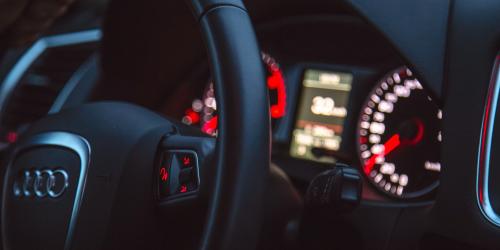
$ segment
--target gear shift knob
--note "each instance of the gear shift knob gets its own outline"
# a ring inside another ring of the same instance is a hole
[[[305,201],[307,207],[316,210],[316,209],[340,212],[350,212],[359,205],[361,199],[362,183],[361,176],[358,170],[343,164],[336,164],[335,168],[325,171],[314,178],[310,184],[307,191]]]

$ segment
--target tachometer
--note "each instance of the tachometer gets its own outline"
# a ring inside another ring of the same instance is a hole
[[[218,120],[217,111],[217,103],[215,97],[215,92],[213,82],[210,80],[206,87],[203,95],[201,99],[194,99],[191,106],[185,112],[182,122],[189,125],[199,125],[202,132],[216,137]],[[270,96],[270,114],[273,119],[280,119],[285,115],[286,107],[286,87],[282,71],[275,59],[266,53],[262,53],[262,59],[266,67],[268,73],[267,84]]]
[[[378,83],[370,94],[362,109],[358,127],[358,151],[364,173],[377,189],[393,197],[406,198],[415,198],[429,193],[438,186],[441,167],[440,159],[441,127],[442,112],[437,104],[425,90],[419,81],[407,67],[402,67],[388,74]]]

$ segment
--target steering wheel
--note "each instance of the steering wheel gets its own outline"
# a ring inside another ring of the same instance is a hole
[[[216,139],[205,136],[179,123],[132,104],[113,102],[90,103],[47,116],[31,126],[11,151],[4,175],[2,199],[2,236],[4,249],[156,249],[161,247],[191,245],[172,242],[191,232],[185,228],[202,228],[202,234],[194,241],[199,249],[255,249],[258,240],[264,183],[269,172],[270,144],[270,126],[264,68],[261,63],[259,50],[251,22],[241,0],[191,0],[189,4],[202,32],[210,61],[211,71],[217,91],[216,95],[219,107],[219,133]]]

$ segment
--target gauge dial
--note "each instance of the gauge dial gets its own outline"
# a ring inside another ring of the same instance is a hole
[[[427,93],[419,81],[407,67],[402,67],[386,75],[377,85],[370,94],[362,109],[358,127],[358,151],[364,173],[377,189],[391,196],[401,198],[415,198],[429,193],[438,186],[441,167],[440,159],[441,127],[442,112],[437,104]]]
[[[186,124],[199,126],[203,133],[205,133],[216,137],[218,120],[217,111],[217,103],[215,97],[214,83],[209,80],[201,99],[194,99],[191,106],[185,112],[182,122]],[[267,86],[269,90],[270,100],[270,113],[273,120],[280,119],[285,115],[286,109],[286,87],[283,74],[276,60],[266,53],[262,53],[262,58],[267,70]]]

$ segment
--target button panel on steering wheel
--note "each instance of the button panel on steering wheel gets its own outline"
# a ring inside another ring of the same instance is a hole
[[[196,152],[189,150],[168,150],[162,153],[159,169],[158,167],[158,192],[160,200],[173,198],[174,197],[193,193],[198,190],[199,182],[198,159]]]

